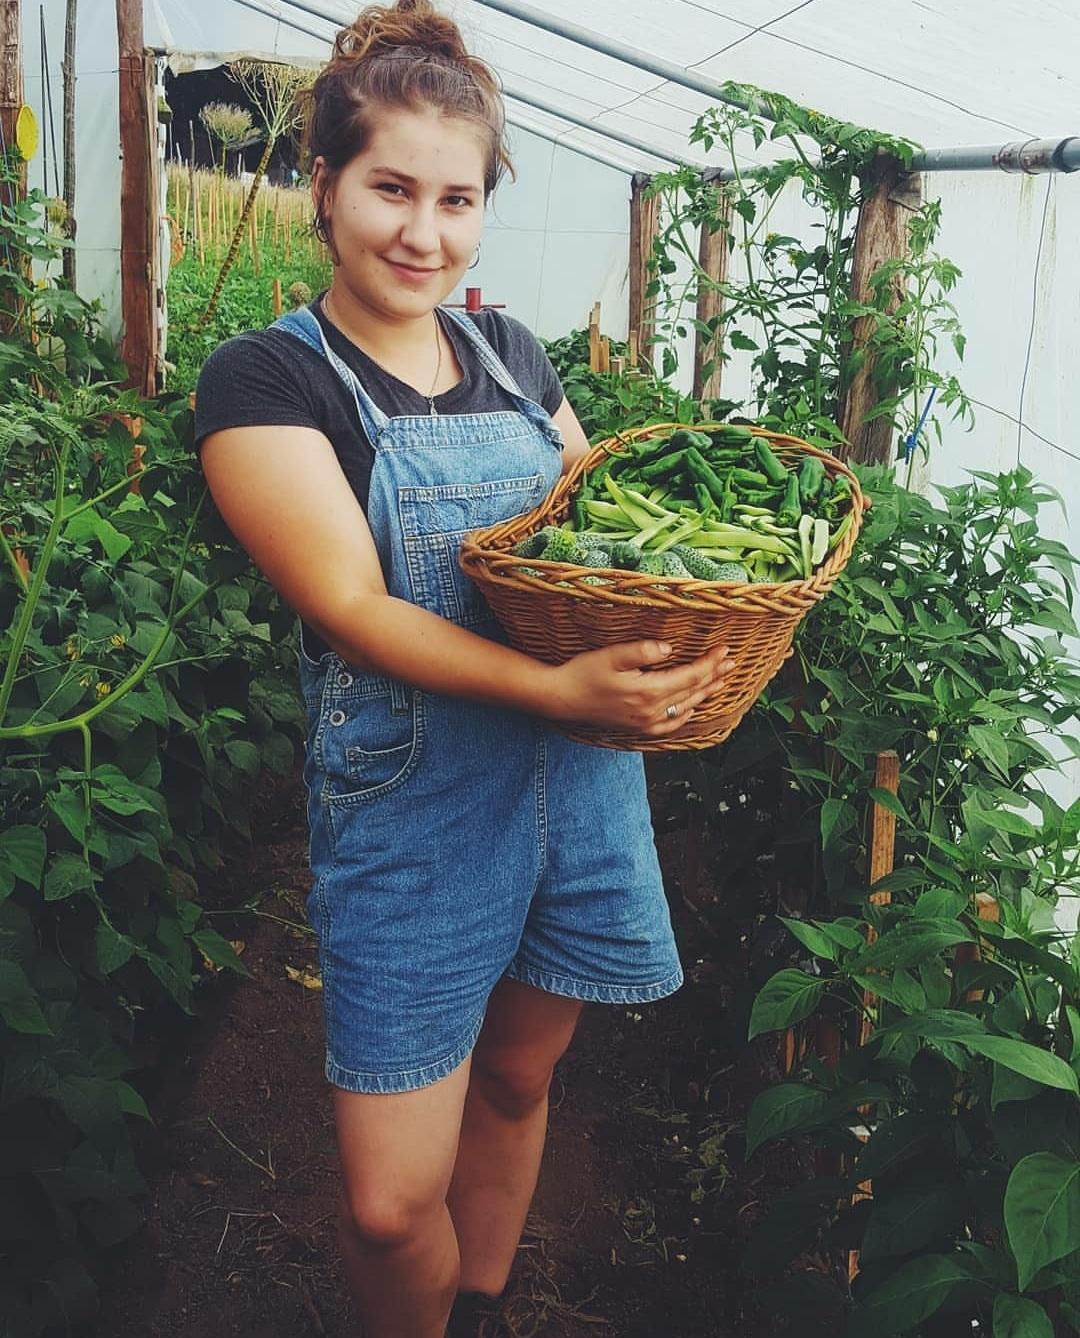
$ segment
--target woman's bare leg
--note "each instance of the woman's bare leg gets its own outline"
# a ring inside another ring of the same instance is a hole
[[[406,1093],[371,1095],[334,1091],[334,1105],[343,1182],[338,1237],[345,1271],[366,1338],[442,1338],[459,1281],[459,1246],[445,1201],[456,1155],[470,1066],[468,1060],[448,1077],[427,1087]]]
[[[506,978],[493,991],[480,1037],[474,1050],[457,1157],[447,1201],[460,1249],[460,1290],[499,1295],[508,1279],[536,1185],[547,1131],[548,1095],[554,1065],[568,1046],[583,1006],[580,1001],[559,997]]]

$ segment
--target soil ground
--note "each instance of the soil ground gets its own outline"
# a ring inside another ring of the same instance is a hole
[[[249,979],[212,975],[200,991],[197,1016],[167,1038],[154,1071],[140,1081],[156,1122],[139,1134],[138,1155],[150,1189],[145,1226],[113,1256],[102,1278],[102,1307],[93,1338],[309,1338],[361,1338],[337,1261],[334,1224],[337,1178],[329,1090],[324,1082],[321,995],[302,981],[315,967],[315,943],[301,925],[309,880],[299,780],[295,776],[260,800],[255,848],[237,853],[202,895],[218,929],[242,943]],[[755,1283],[737,1268],[741,1246],[768,1198],[795,1170],[767,1153],[742,1164],[743,1124],[748,1104],[767,1079],[773,1051],[748,1046],[730,1016],[743,969],[738,943],[723,942],[679,893],[685,836],[659,817],[658,839],[688,983],[674,997],[651,1006],[586,1008],[575,1042],[557,1070],[542,1176],[500,1318],[482,1320],[479,1338],[764,1338],[774,1331]],[[258,914],[232,914],[257,893]]]

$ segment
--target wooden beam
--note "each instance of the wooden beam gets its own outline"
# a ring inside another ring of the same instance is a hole
[[[142,0],[116,0],[119,65],[119,113],[122,166],[121,189],[121,278],[123,333],[120,353],[128,369],[128,384],[148,395],[155,391],[156,327],[154,316],[154,202],[152,197],[153,169],[151,154],[151,108],[143,39]]]
[[[652,334],[654,321],[655,298],[648,296],[647,291],[652,278],[648,266],[658,229],[659,213],[659,201],[658,197],[646,198],[645,192],[650,180],[646,174],[634,173],[631,186],[629,264],[628,274],[629,304],[628,327],[632,341],[636,341],[639,359],[650,367],[654,364],[649,340]]]
[[[863,201],[857,226],[853,261],[852,296],[856,302],[869,302],[872,292],[869,281],[884,262],[903,256],[908,250],[908,223],[911,213],[919,207],[923,195],[920,175],[904,173],[896,160],[884,159],[877,187]],[[890,464],[896,457],[896,430],[887,416],[866,422],[867,416],[883,398],[883,390],[873,384],[874,359],[869,353],[849,386],[840,411],[841,427],[848,444],[836,452],[840,457],[867,464]],[[854,325],[853,349],[866,349],[875,322],[873,317],[860,317]],[[904,296],[900,291],[893,293],[891,306],[897,306]]]
[[[698,263],[705,274],[718,283],[726,282],[729,256],[728,235],[731,213],[730,205],[724,192],[715,189],[714,198],[720,225],[712,232],[704,223],[701,228]],[[693,384],[692,396],[698,400],[715,398],[720,395],[722,364],[719,357],[720,344],[697,330],[695,337]],[[715,322],[723,310],[723,298],[715,288],[702,283],[698,288],[696,317],[701,322]],[[712,357],[714,365],[708,376],[704,376],[704,365]]]
[[[23,101],[23,74],[21,44],[20,0],[0,0],[0,128],[3,134],[3,144],[10,148],[15,140],[16,120]]]

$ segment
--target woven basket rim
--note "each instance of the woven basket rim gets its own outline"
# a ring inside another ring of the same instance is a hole
[[[762,609],[761,597],[781,593],[788,599],[816,601],[824,596],[847,563],[868,504],[855,474],[844,462],[797,437],[752,425],[735,425],[709,421],[695,424],[669,423],[651,424],[603,439],[582,456],[535,509],[511,520],[467,534],[461,546],[461,564],[475,579],[477,566],[483,569],[482,580],[506,588],[529,589],[539,594],[556,593],[587,603],[680,610]],[[510,546],[568,509],[581,476],[607,456],[620,453],[612,445],[625,446],[661,432],[684,428],[706,431],[733,426],[747,427],[751,435],[765,437],[781,451],[793,451],[821,459],[832,472],[847,477],[851,486],[853,521],[843,539],[810,576],[777,582],[720,582],[681,577],[658,576],[614,568],[588,568],[572,564],[509,556]],[[579,585],[583,577],[603,575],[609,583],[603,586]],[[547,574],[546,580],[515,570],[525,564]],[[619,589],[620,578],[630,591]]]

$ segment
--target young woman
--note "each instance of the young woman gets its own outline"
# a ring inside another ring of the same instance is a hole
[[[666,997],[682,980],[653,845],[640,755],[571,744],[550,722],[579,722],[662,734],[678,727],[725,672],[722,652],[681,667],[663,667],[671,648],[648,640],[581,655],[556,668],[510,650],[483,600],[456,564],[463,534],[533,508],[588,444],[539,343],[518,323],[493,311],[468,316],[440,306],[477,255],[486,203],[506,167],[502,105],[490,70],[466,52],[456,26],[424,0],[402,0],[392,9],[370,8],[338,36],[334,55],[314,86],[308,133],[316,227],[334,262],[330,289],[308,308],[220,347],[199,379],[197,438],[213,496],[237,538],[301,618],[301,677],[310,718],[305,770],[314,883],[307,906],[321,950],[327,1050],[342,1174],[340,1248],[366,1338],[442,1338],[456,1292],[498,1296],[506,1283],[535,1186],[545,1137],[549,1081],[586,1001],[626,1004]]]

